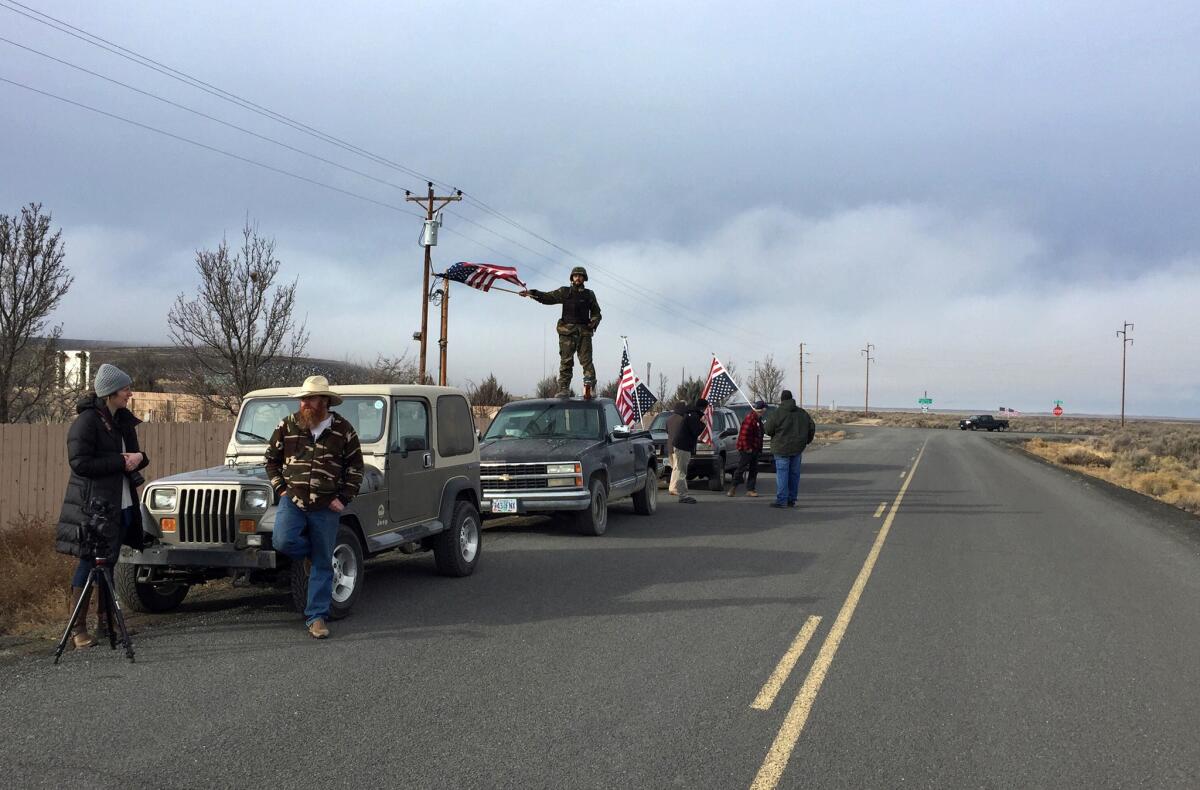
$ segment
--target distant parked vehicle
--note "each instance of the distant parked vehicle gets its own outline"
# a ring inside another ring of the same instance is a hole
[[[989,415],[977,415],[960,420],[959,424],[960,430],[971,430],[1004,431],[1009,430],[1010,425],[1008,420],[1004,419],[997,419]]]

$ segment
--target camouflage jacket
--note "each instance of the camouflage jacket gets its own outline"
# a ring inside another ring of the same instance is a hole
[[[306,510],[315,511],[326,509],[335,497],[347,505],[358,492],[363,478],[363,459],[359,439],[351,424],[335,412],[331,412],[333,418],[330,426],[314,441],[311,431],[300,424],[296,414],[286,417],[274,431],[265,454],[266,470],[272,486],[280,496],[290,495],[298,506]]]

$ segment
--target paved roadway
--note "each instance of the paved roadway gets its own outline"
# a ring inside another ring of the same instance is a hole
[[[696,507],[666,501],[653,519],[616,506],[605,538],[578,537],[546,521],[515,521],[488,530],[479,571],[465,580],[439,578],[428,557],[393,557],[372,562],[361,604],[326,643],[310,640],[280,594],[265,592],[201,599],[137,636],[138,664],[130,666],[107,648],[69,654],[58,668],[42,657],[6,658],[0,665],[0,782],[9,787],[208,787],[212,786],[585,787],[1200,787],[1200,542],[1181,520],[1025,458],[988,435],[864,428],[859,437],[808,454],[797,510],[775,511],[759,500],[702,493]]]

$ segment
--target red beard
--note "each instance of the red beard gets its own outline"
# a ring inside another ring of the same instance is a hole
[[[305,429],[311,430],[317,426],[327,418],[328,412],[327,408],[315,409],[302,405],[300,409],[298,421]]]

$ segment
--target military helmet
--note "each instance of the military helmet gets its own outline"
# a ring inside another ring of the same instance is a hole
[[[588,275],[585,268],[581,266],[577,266],[572,269],[572,270],[569,276],[573,278],[576,274],[581,275],[585,283],[588,279]]]

